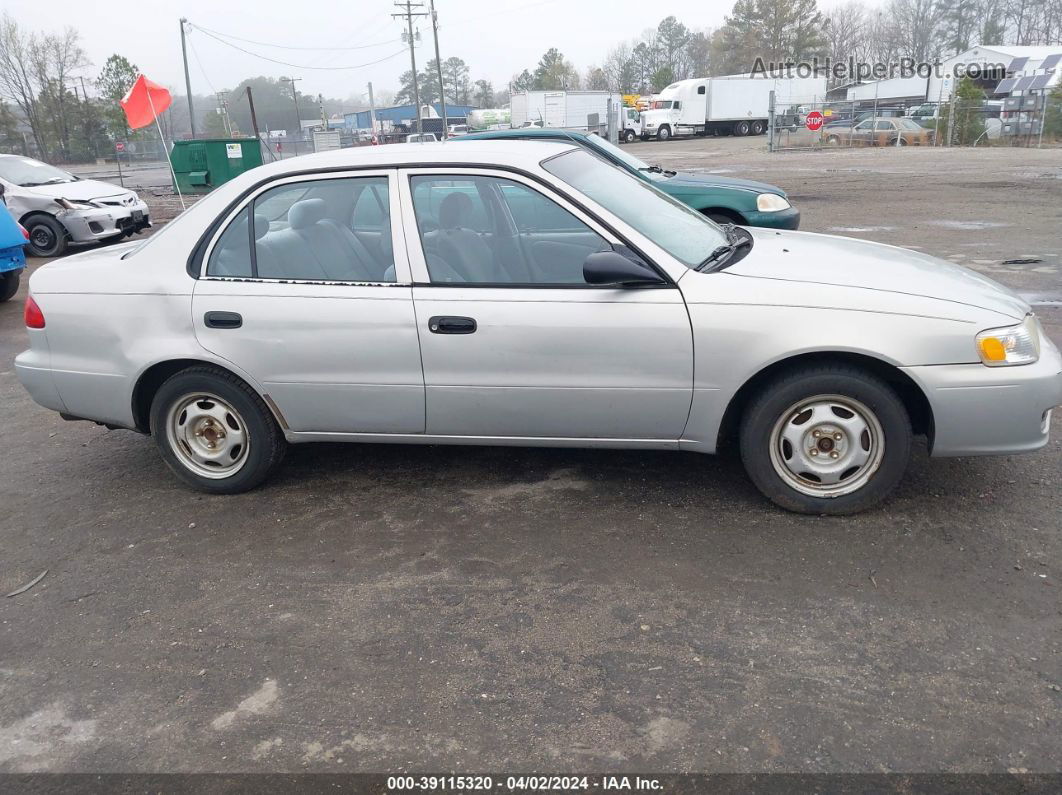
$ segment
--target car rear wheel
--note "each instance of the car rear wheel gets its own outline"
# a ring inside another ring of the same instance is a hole
[[[286,443],[280,430],[264,402],[248,385],[231,374],[217,368],[204,366],[190,368],[177,373],[162,384],[151,403],[150,428],[164,460],[178,477],[196,489],[210,493],[233,494],[250,490],[265,480],[283,459]]]
[[[765,124],[761,121],[757,120],[757,121],[752,122],[750,129],[750,135],[759,135],[763,134],[765,130]]]
[[[68,236],[65,228],[55,219],[46,215],[38,215],[28,218],[24,224],[29,235],[28,247],[32,255],[42,257],[56,257],[62,255],[66,249],[68,241]]]
[[[21,269],[0,274],[0,302],[5,302],[11,299],[17,293],[20,282]]]
[[[740,435],[741,456],[746,470],[758,489],[776,505],[797,513],[843,515],[865,510],[884,499],[901,480],[910,458],[912,430],[906,407],[884,380],[849,366],[818,366],[794,371],[767,384],[743,413]]]

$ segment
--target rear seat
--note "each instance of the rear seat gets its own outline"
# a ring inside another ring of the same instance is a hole
[[[267,278],[285,278],[314,280],[381,281],[384,277],[383,269],[375,262],[367,248],[351,231],[327,215],[328,205],[322,198],[312,198],[297,202],[289,208],[288,219],[290,228],[266,232],[257,242],[256,257],[259,276]]]

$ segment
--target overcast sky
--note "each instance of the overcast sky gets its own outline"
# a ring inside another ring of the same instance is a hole
[[[390,18],[396,7],[386,0],[158,0],[15,0],[2,4],[23,25],[36,30],[59,30],[66,24],[75,27],[93,64],[85,73],[93,78],[108,56],[116,52],[126,56],[151,78],[184,94],[179,37],[179,17],[213,31],[291,49],[234,41],[240,48],[294,65],[287,66],[242,53],[196,29],[189,35],[189,59],[193,93],[206,94],[234,86],[244,77],[293,75],[300,78],[299,91],[343,99],[355,93],[365,94],[368,80],[378,89],[397,89],[399,74],[410,67],[408,50],[399,39],[405,22]],[[515,71],[533,68],[544,51],[554,45],[583,72],[589,64],[600,64],[607,50],[620,40],[630,39],[670,14],[695,30],[719,26],[732,4],[729,0],[436,0],[442,57],[459,56],[469,65],[472,79],[489,78],[499,90]],[[430,21],[424,17],[417,22],[423,38],[417,49],[418,69],[433,53]],[[330,70],[309,67],[359,66],[380,61],[354,69]]]

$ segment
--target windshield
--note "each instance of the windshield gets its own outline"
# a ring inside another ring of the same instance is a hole
[[[12,156],[8,157],[0,157],[0,178],[23,187],[31,187],[37,185],[62,183],[75,181],[75,177],[69,173],[39,161],[30,158]]]
[[[652,103],[652,109],[672,109],[672,101],[658,100]]]
[[[551,158],[542,164],[546,170],[611,212],[687,266],[696,267],[718,247],[729,242],[721,228],[696,211],[678,202],[649,184],[608,164],[585,150],[579,149]]]
[[[603,152],[606,156],[619,161],[636,171],[646,170],[650,167],[645,162],[631,155],[619,147],[613,144],[604,137],[596,135],[588,135],[585,140],[591,146]]]

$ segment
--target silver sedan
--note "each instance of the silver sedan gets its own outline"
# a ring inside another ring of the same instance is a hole
[[[212,493],[237,493],[259,485],[279,465],[287,443],[325,441],[671,449],[706,453],[737,444],[749,475],[764,495],[785,509],[845,515],[884,499],[906,471],[914,434],[925,434],[933,456],[1013,453],[1038,449],[1047,442],[1051,408],[1062,403],[1062,358],[1023,299],[976,273],[921,253],[839,237],[719,226],[647,184],[566,143],[485,141],[343,150],[291,159],[256,169],[222,186],[146,242],[88,252],[43,266],[31,277],[26,312],[31,347],[16,359],[17,374],[37,402],[66,416],[152,435],[169,467],[187,484]]]

